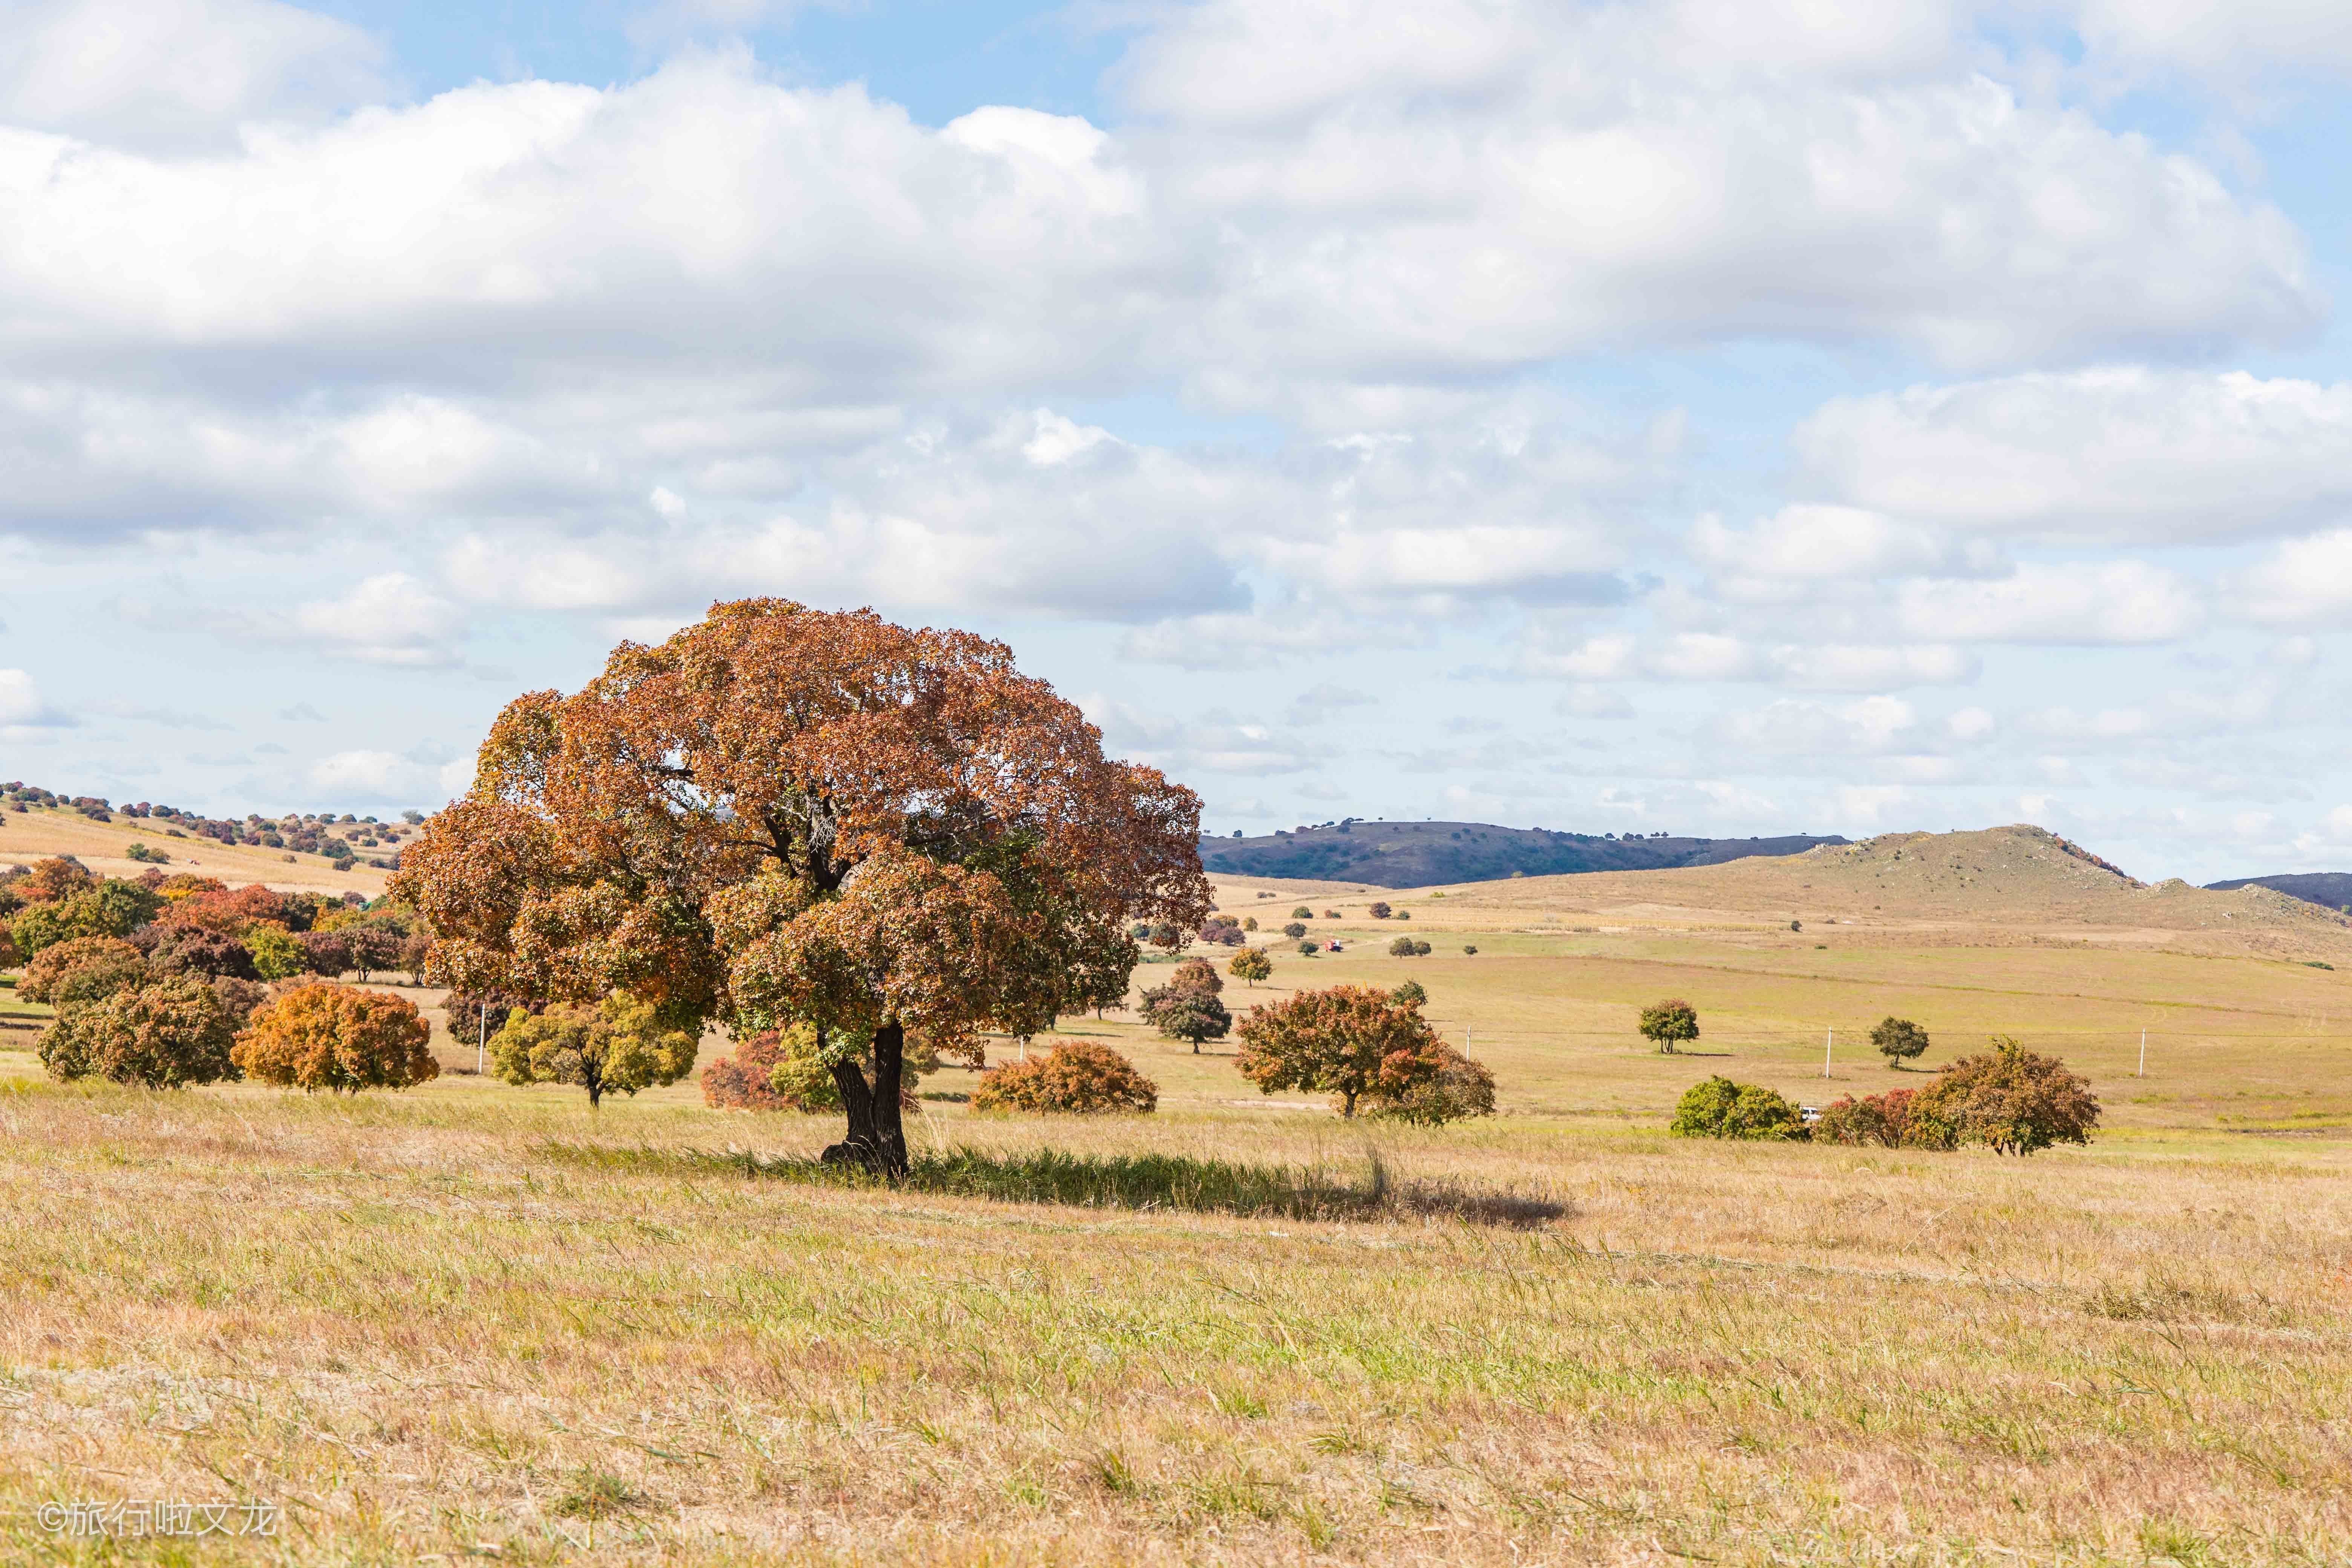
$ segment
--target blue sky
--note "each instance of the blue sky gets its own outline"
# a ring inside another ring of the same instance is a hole
[[[1547,4],[797,5],[725,0],[454,5],[357,0],[18,0],[0,50],[0,775],[212,809],[432,807],[460,787],[483,726],[520,689],[580,684],[617,638],[660,637],[717,598],[766,593],[989,631],[1088,710],[1114,746],[1192,783],[1219,833],[1352,816],[1459,816],[1594,831],[1865,833],[2036,820],[2145,876],[2215,877],[2352,866],[2343,637],[2352,613],[2352,398],[2339,303],[2352,272],[2352,16],[2313,0],[1882,0]]]

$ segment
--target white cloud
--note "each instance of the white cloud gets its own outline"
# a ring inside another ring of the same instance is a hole
[[[1951,540],[1934,530],[1854,507],[1796,503],[1738,531],[1713,516],[1702,517],[1693,530],[1692,554],[1736,593],[1744,578],[1820,584],[1917,574],[1954,575],[1990,574],[2003,567],[1996,553],[1981,542]]]
[[[2074,0],[2075,25],[2094,62],[2113,72],[2162,73],[2210,81],[2225,88],[2242,88],[2267,73],[2341,73],[2352,70],[2352,32],[2336,0]]]
[[[1912,580],[1899,586],[1896,613],[1905,630],[1916,637],[1964,642],[1999,642],[2075,645],[2157,643],[2180,638],[2202,627],[2204,606],[2196,587],[2178,574],[2142,562],[2125,560],[2075,564],[2026,564],[2009,578],[1991,581]]]
[[[2280,543],[2228,581],[2227,592],[2233,607],[2249,621],[2270,626],[2333,626],[2352,623],[2352,529],[2337,529]]]
[[[310,120],[378,97],[383,92],[382,49],[369,34],[349,24],[273,0],[14,0],[0,33],[0,122],[120,142],[166,147],[217,138],[251,121]]]
[[[1668,634],[1607,633],[1591,636],[1556,652],[1537,646],[1522,652],[1518,668],[1524,675],[1565,677],[1580,681],[1651,680],[1675,682],[1765,681],[1807,689],[1874,691],[1917,685],[1966,683],[1976,679],[1979,663],[1972,654],[1944,645],[1761,644],[1727,634],[1691,632]]]
[[[30,731],[71,727],[77,722],[72,716],[50,706],[44,700],[31,674],[20,668],[0,668],[0,736],[15,739]]]
[[[1902,748],[1917,726],[1916,713],[1906,701],[1879,695],[1835,707],[1808,700],[1780,700],[1759,710],[1726,716],[1719,728],[1723,743],[1737,750],[1813,756],[1880,754]]]
[[[457,662],[457,645],[464,632],[464,616],[457,607],[403,572],[368,577],[340,598],[312,601],[297,606],[290,618],[293,637],[364,662],[405,665],[432,665]]]
[[[2352,384],[2129,366],[2066,373],[2043,373],[1832,400],[1798,426],[1794,443],[1814,476],[1852,505],[1948,526],[2056,540],[2137,542],[2221,540],[2279,532],[2352,503]]]
[[[463,766],[465,784],[471,784],[471,760],[437,769],[393,752],[372,750],[352,750],[331,754],[311,763],[304,778],[316,797],[347,805],[387,805],[404,807],[434,806],[459,791],[447,787],[451,771]]]

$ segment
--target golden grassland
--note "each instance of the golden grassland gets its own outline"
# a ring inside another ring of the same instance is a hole
[[[1516,884],[1493,898],[1307,891],[1345,953],[1276,958],[1266,986],[1227,985],[1234,1007],[1305,984],[1419,978],[1444,1030],[1496,1068],[1504,1115],[1440,1131],[1343,1124],[1305,1096],[1259,1097],[1219,1047],[1199,1057],[1118,1018],[1064,1025],[1113,1039],[1163,1087],[1158,1116],[1089,1121],[981,1118],[935,1098],[912,1127],[920,1152],[1190,1161],[1192,1171],[1272,1167],[1358,1202],[1297,1214],[998,1201],[940,1185],[860,1186],[790,1163],[836,1135],[825,1120],[709,1111],[688,1083],[589,1110],[576,1092],[476,1079],[469,1039],[437,1039],[447,1075],[419,1091],[338,1100],[235,1086],[167,1096],[45,1082],[23,1051],[0,1051],[0,1155],[16,1204],[0,1264],[0,1561],[1003,1563],[2340,1563],[2352,1553],[2352,972],[2143,945],[1979,947],[1661,922],[1590,932],[1498,921]],[[1660,1129],[1682,1088],[1715,1070],[1811,1100],[1926,1079],[1881,1066],[1861,1035],[1887,1012],[1914,1016],[1937,1037],[1929,1066],[2011,1032],[2089,1072],[2110,1114],[2099,1142],[2032,1159],[1672,1141]],[[159,1496],[281,1504],[278,1538],[79,1548],[37,1528],[42,1501]],[[1659,1056],[1632,1033],[1635,1008],[1667,994],[1699,1006],[1702,1055]],[[1304,889],[1221,879],[1224,905],[1279,926]],[[1411,909],[1428,958],[1389,959],[1369,896]],[[949,1068],[923,1089],[958,1095],[971,1079]]]
[[[100,877],[136,878],[152,867],[128,858],[127,851],[136,842],[167,853],[172,859],[159,868],[168,874],[184,871],[218,878],[233,887],[262,883],[284,891],[359,891],[373,899],[383,894],[387,873],[360,864],[340,872],[323,857],[249,846],[226,846],[209,839],[170,837],[164,820],[119,817],[102,824],[63,809],[36,807],[24,813],[0,809],[0,868],[53,856],[73,855]]]

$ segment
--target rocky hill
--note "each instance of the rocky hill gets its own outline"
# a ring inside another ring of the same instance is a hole
[[[1790,856],[1818,846],[1847,844],[1843,837],[1801,835],[1742,839],[1592,835],[1458,822],[1396,822],[1350,819],[1257,837],[1202,840],[1202,863],[1212,874],[1360,883],[1390,889],[1612,870],[1649,870],[1718,864],[1744,858]]]
[[[2207,884],[2209,890],[2228,891],[2249,886],[2262,886],[2338,911],[2352,910],[2352,874],[2339,873],[2273,874]]]

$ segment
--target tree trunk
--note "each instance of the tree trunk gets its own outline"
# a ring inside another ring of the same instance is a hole
[[[872,1113],[876,1134],[877,1169],[894,1177],[904,1175],[909,1168],[902,1121],[901,1095],[903,1074],[904,1028],[894,1019],[877,1029],[874,1041],[875,1079],[872,1100]]]
[[[865,1075],[856,1061],[845,1057],[830,1066],[845,1110],[847,1130],[842,1142],[825,1149],[820,1158],[825,1163],[853,1163],[875,1168],[875,1150],[878,1147],[872,1097]],[[817,1031],[817,1047],[821,1053],[825,1047],[824,1030]]]
[[[1355,1091],[1343,1091],[1343,1119],[1352,1119],[1355,1114],[1357,1096]]]

